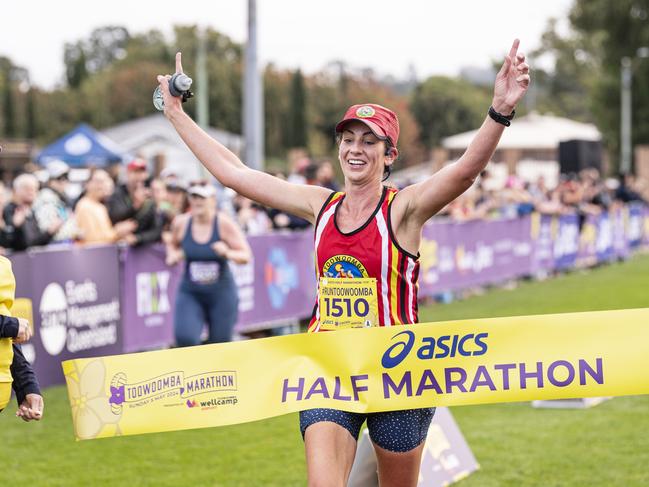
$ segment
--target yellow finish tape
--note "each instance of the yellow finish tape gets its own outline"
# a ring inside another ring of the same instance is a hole
[[[218,426],[258,420],[311,408],[326,407],[357,412],[373,412],[439,406],[649,393],[649,308],[627,310],[463,320],[391,327],[378,327],[299,335],[98,358],[69,360],[63,363],[77,439],[84,439]]]

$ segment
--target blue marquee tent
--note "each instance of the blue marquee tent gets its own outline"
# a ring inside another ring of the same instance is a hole
[[[42,165],[54,159],[59,159],[74,167],[97,166],[102,167],[114,162],[120,162],[127,156],[126,152],[111,140],[96,131],[91,127],[85,124],[80,124],[67,134],[44,148],[36,157],[36,162]]]

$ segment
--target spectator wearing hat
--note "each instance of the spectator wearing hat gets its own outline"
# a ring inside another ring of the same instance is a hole
[[[39,186],[38,179],[32,174],[25,174],[20,175],[14,179],[13,186],[14,193],[12,201],[6,205],[3,211],[3,219],[5,223],[6,244],[8,248],[17,251],[22,251],[34,246],[42,246],[50,243],[63,224],[63,220],[55,217],[45,229],[41,229],[33,210],[34,203],[38,194]]]
[[[127,164],[126,183],[116,187],[107,204],[110,218],[113,224],[127,220],[134,220],[137,225],[135,231],[131,234],[124,236],[123,240],[130,245],[138,245],[155,242],[161,240],[162,224],[156,213],[156,206],[150,194],[150,181],[146,161],[140,158],[136,158]]]
[[[188,190],[188,185],[182,179],[176,178],[167,178],[165,182],[167,193],[167,199],[172,207],[174,216],[185,213],[189,210],[189,202],[187,190]]]
[[[61,160],[54,160],[45,165],[49,179],[44,188],[41,189],[34,204],[34,211],[40,230],[46,230],[50,228],[58,221],[64,222],[53,237],[51,242],[72,242],[78,238],[79,232],[71,203],[66,193],[68,183],[69,166]]]
[[[105,170],[97,169],[92,171],[86,185],[85,194],[78,202],[75,209],[75,215],[80,232],[82,242],[96,244],[106,244],[118,242],[134,231],[137,225],[135,221],[131,219],[121,221],[113,225],[104,202],[112,195],[114,188],[113,180]]]
[[[171,236],[167,244],[167,264],[172,265],[184,259],[184,272],[176,297],[174,324],[176,344],[180,346],[200,345],[203,326],[207,321],[209,331],[208,343],[231,341],[232,332],[238,316],[238,293],[229,262],[243,264],[250,261],[252,253],[244,234],[236,224],[225,212],[217,211],[216,204],[216,191],[214,186],[195,184],[189,188],[190,212],[176,216],[171,226]]]

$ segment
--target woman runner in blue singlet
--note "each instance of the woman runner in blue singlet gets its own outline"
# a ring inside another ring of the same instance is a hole
[[[238,296],[236,284],[229,265],[228,260],[241,264],[246,263],[251,259],[251,251],[243,234],[236,224],[226,215],[216,210],[215,189],[209,185],[194,185],[189,190],[191,209],[189,214],[177,215],[172,224],[171,238],[168,244],[167,264],[173,264],[184,258],[184,272],[176,298],[174,321],[175,339],[178,346],[200,345],[203,326],[207,322],[209,333],[207,343],[226,342],[231,340],[233,328],[238,318]]]

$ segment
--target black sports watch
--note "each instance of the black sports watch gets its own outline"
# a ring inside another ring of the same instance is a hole
[[[515,111],[514,109],[510,115],[504,115],[498,112],[491,105],[488,111],[488,115],[495,121],[507,127],[511,125],[511,121],[515,115]]]

